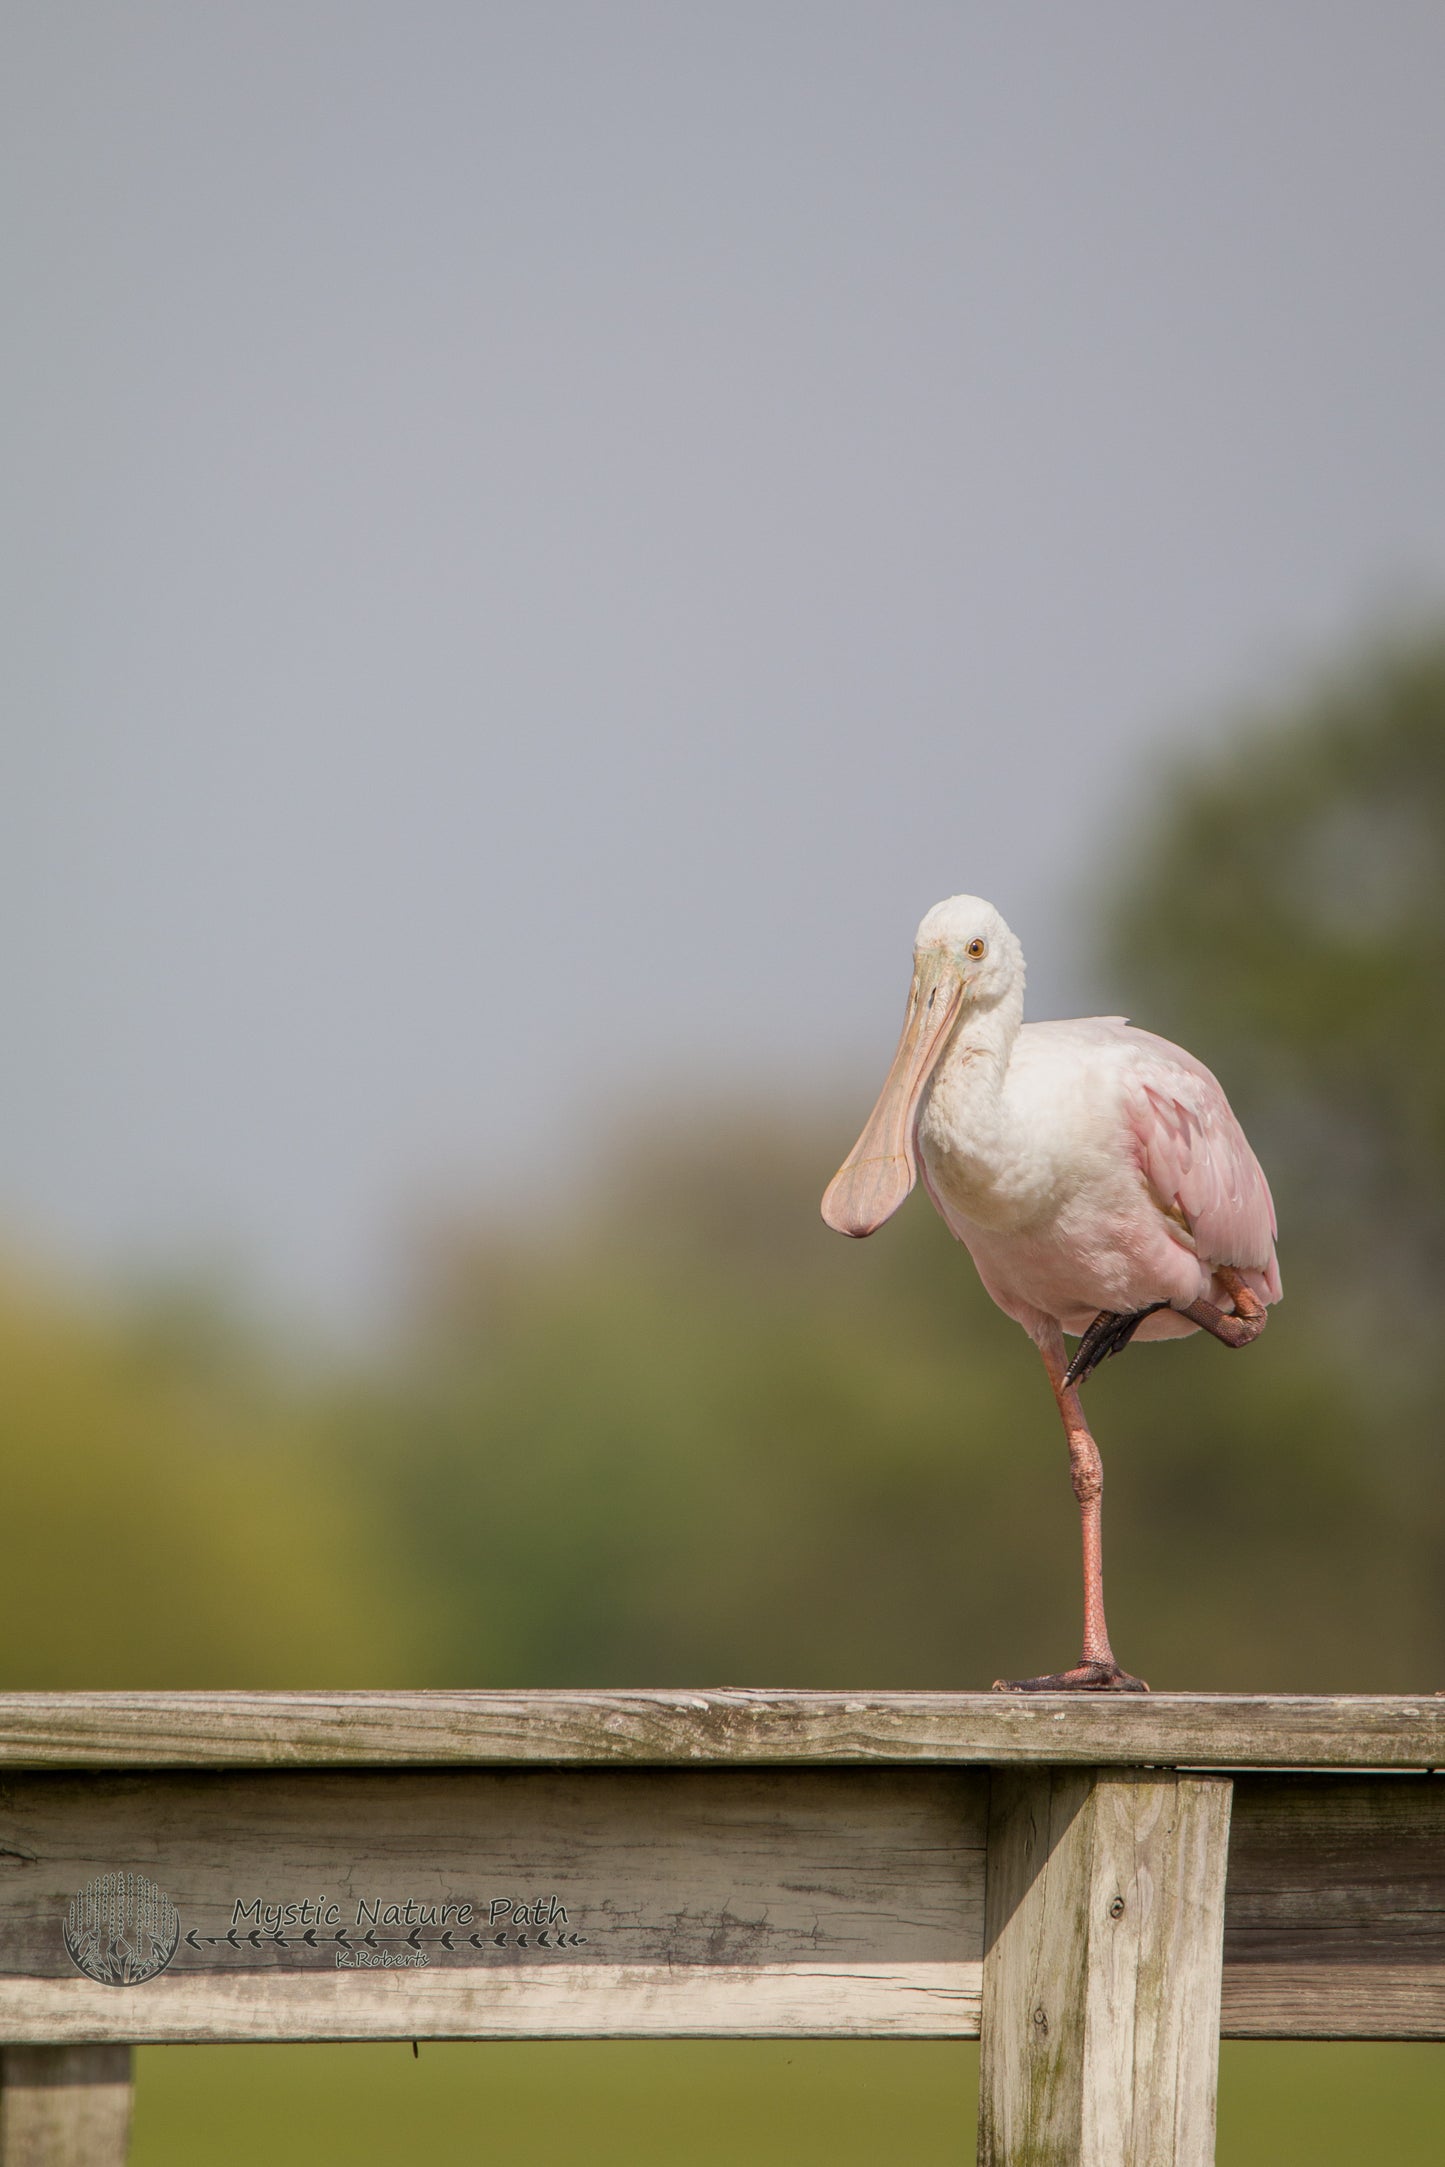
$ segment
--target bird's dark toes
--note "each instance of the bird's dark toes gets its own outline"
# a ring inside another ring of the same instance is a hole
[[[1082,1384],[1103,1361],[1121,1352],[1146,1318],[1169,1305],[1161,1300],[1132,1313],[1100,1311],[1083,1334],[1063,1380],[1068,1387]]]
[[[1066,1671],[1020,1680],[996,1680],[993,1687],[995,1692],[1042,1692],[1065,1691],[1147,1693],[1150,1689],[1147,1683],[1125,1672],[1116,1665],[1097,1662],[1084,1662]]]

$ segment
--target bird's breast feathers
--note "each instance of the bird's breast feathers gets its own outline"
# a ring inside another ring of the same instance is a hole
[[[1228,1263],[1260,1273],[1264,1298],[1277,1296],[1272,1209],[1263,1175],[1215,1077],[1189,1054],[1117,1017],[1023,1026],[1015,1042],[1001,1089],[988,1094],[971,1087],[967,1068],[942,1076],[918,1131],[927,1185],[941,1214],[972,1252],[997,1298],[1003,1280],[1015,1296],[1058,1315],[1067,1301],[1109,1307],[1194,1299],[1208,1284],[1212,1265]]]
[[[936,1081],[920,1125],[919,1137],[930,1186],[941,1206],[995,1231],[1023,1233],[1047,1226],[1082,1195],[1131,1188],[1137,1180],[1131,1151],[1125,1147],[1123,1100],[1112,1041],[1056,1024],[1023,1026],[1012,1050],[1000,1091],[967,1060],[947,1065]]]

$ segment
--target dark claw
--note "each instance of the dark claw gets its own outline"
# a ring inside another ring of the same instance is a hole
[[[1042,1692],[1065,1691],[1149,1693],[1147,1683],[1123,1671],[1117,1665],[1086,1661],[1067,1671],[1021,1680],[996,1680],[992,1689],[997,1692]]]
[[[1106,1359],[1122,1351],[1146,1317],[1170,1305],[1161,1300],[1135,1313],[1100,1312],[1082,1336],[1064,1378],[1066,1388],[1082,1383]]]

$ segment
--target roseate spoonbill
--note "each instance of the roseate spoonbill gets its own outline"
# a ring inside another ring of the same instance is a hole
[[[988,1294],[1038,1345],[1064,1425],[1083,1538],[1084,1636],[1080,1662],[1065,1672],[996,1684],[996,1690],[1149,1690],[1117,1666],[1107,1632],[1102,1582],[1100,1454],[1084,1417],[1079,1388],[1097,1365],[1131,1341],[1183,1336],[1202,1328],[1231,1348],[1257,1339],[1280,1292],[1274,1214],[1266,1179],[1215,1077],[1188,1052],[1115,1016],[1023,1024],[1024,959],[1018,941],[994,906],[966,894],[936,904],[919,925],[906,1020],[888,1077],[863,1133],[825,1193],[821,1210],[829,1226],[854,1238],[872,1234],[905,1202],[921,1168],[928,1193],[951,1232],[968,1248]],[[1079,1338],[1070,1360],[1064,1334]]]

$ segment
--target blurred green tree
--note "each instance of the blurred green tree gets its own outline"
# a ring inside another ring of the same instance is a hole
[[[5,1469],[7,1555],[0,1587],[0,1681],[8,1688],[289,1687],[408,1682],[425,1646],[426,1597],[384,1542],[376,1503],[361,1496],[330,1431],[327,1397],[282,1376],[251,1342],[193,1304],[100,1312],[12,1270],[0,1279],[0,1457]]]
[[[1142,854],[1132,851],[1107,916],[1114,983],[1158,1029],[1217,1056],[1270,1169],[1288,1228],[1290,1272],[1316,1275],[1344,1299],[1391,1308],[1398,1329],[1422,1321],[1432,1335],[1445,1289],[1445,634],[1385,643],[1327,677],[1279,713],[1239,716],[1219,755],[1182,773],[1133,831],[1148,838]]]

